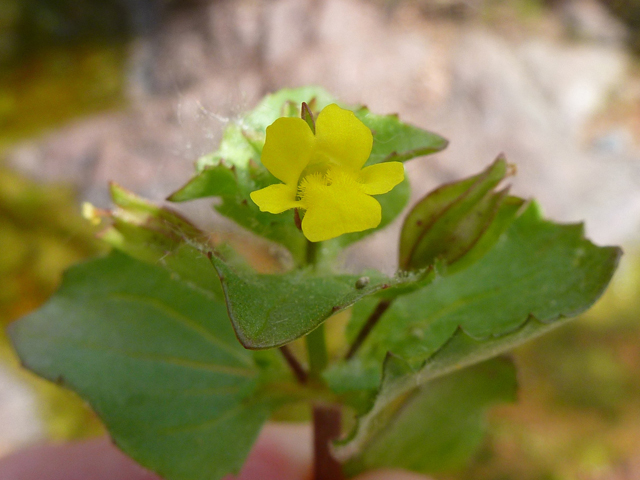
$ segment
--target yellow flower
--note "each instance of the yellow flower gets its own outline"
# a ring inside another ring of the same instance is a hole
[[[315,125],[315,135],[307,123],[301,118],[279,118],[266,129],[266,139],[261,159],[267,170],[284,183],[275,184],[251,193],[251,198],[259,207],[261,211],[277,214],[293,208],[306,210],[302,223],[302,231],[306,238],[313,242],[328,240],[346,233],[363,231],[378,226],[381,220],[381,207],[379,202],[371,196],[388,192],[404,179],[404,168],[401,162],[386,162],[362,168],[370,155],[373,142],[372,132],[351,112],[332,104],[323,109],[317,117]]]

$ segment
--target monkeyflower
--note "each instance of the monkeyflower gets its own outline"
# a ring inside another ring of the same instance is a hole
[[[315,122],[315,133],[307,122],[301,118],[282,117],[266,128],[266,139],[261,158],[263,165],[281,182],[251,193],[251,198],[263,212],[278,214],[290,209],[299,209],[304,212],[301,225],[303,235],[313,243],[334,238],[346,233],[358,232],[377,227],[381,221],[381,204],[372,196],[389,192],[404,179],[404,168],[401,162],[388,162],[376,164],[362,168],[369,157],[373,143],[372,132],[351,112],[331,103],[320,112]]]

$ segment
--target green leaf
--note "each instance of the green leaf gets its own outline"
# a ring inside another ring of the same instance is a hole
[[[388,418],[387,426],[368,442],[361,453],[345,464],[345,470],[354,475],[366,470],[385,468],[399,468],[429,474],[457,469],[464,465],[479,446],[485,433],[485,414],[488,408],[497,403],[515,401],[517,384],[515,368],[509,360],[502,358],[488,361],[434,380],[410,393],[403,402],[392,405],[385,414]]]
[[[530,315],[544,322],[552,322],[563,316],[575,316],[590,307],[604,290],[614,272],[621,252],[618,248],[596,246],[584,238],[582,225],[558,225],[542,219],[536,204],[532,203],[510,227],[490,251],[463,270],[441,276],[424,288],[397,299],[384,315],[361,349],[360,354],[381,361],[388,351],[409,361],[422,361],[442,346],[460,326],[474,338],[487,338],[504,334],[518,328]],[[356,306],[349,330],[353,336],[359,329],[374,306],[370,301],[368,305]]]
[[[290,252],[295,265],[300,266],[305,263],[307,244],[307,240],[294,224],[294,211],[287,211],[276,215],[261,211],[251,200],[241,201],[234,197],[223,197],[221,204],[215,207],[216,211],[228,218],[233,219],[236,223],[258,235],[268,239],[283,246]]]
[[[332,315],[345,309],[364,297],[381,291],[390,292],[394,290],[401,292],[420,287],[432,280],[433,276],[430,271],[390,278],[377,272],[369,272],[368,283],[361,285],[359,275],[336,275],[316,273],[310,270],[296,270],[283,274],[259,274],[245,266],[231,265],[218,250],[213,252],[211,260],[220,277],[228,307],[229,315],[238,338],[245,347],[251,349],[264,349],[284,345],[312,331]]]
[[[558,225],[542,219],[536,205],[532,203],[488,253],[465,269],[439,277],[425,287],[395,300],[363,345],[356,359],[356,372],[364,370],[362,365],[379,365],[384,358],[383,382],[373,408],[361,418],[350,442],[341,449],[340,457],[346,459],[358,454],[384,424],[380,420],[387,408],[418,385],[497,355],[562,323],[568,318],[583,312],[597,300],[610,280],[621,254],[620,248],[598,247],[584,239],[582,225]],[[348,328],[351,338],[355,336],[377,303],[372,299],[365,299],[354,307],[352,322]],[[343,377],[349,364],[340,365]]]
[[[446,269],[449,274],[452,274],[467,268],[472,264],[479,260],[492,249],[502,236],[527,206],[525,201],[521,198],[513,196],[507,196],[501,204],[489,226],[486,228],[474,245],[452,264],[447,265],[441,269]]]
[[[406,217],[400,236],[400,268],[407,270],[425,267],[434,263],[436,258],[441,258],[448,264],[453,263],[465,255],[479,240],[491,225],[507,198],[507,191],[494,192],[493,189],[504,179],[508,172],[508,167],[504,158],[500,157],[483,172],[473,177],[442,186],[431,192],[416,204]]]
[[[190,222],[178,213],[167,208],[160,207],[153,203],[136,195],[115,183],[116,182],[110,182],[110,192],[113,202],[119,208],[113,213],[120,219],[129,223],[142,226],[162,232],[168,235],[176,233],[182,236],[188,236],[192,238],[197,238],[203,233]]]
[[[260,429],[272,410],[284,402],[282,394],[266,394],[264,388],[265,379],[249,351],[244,350],[236,340],[224,306],[174,278],[163,268],[138,262],[118,252],[107,257],[74,267],[66,273],[62,287],[42,309],[13,324],[8,330],[18,354],[27,367],[42,376],[73,389],[89,402],[107,426],[116,444],[126,453],[167,480],[216,480],[240,469]]]
[[[371,404],[369,411],[359,417],[357,425],[349,438],[336,448],[337,457],[345,461],[357,457],[376,436],[386,428],[388,419],[399,401],[416,389],[416,386],[428,385],[432,381],[446,376],[483,361],[493,358],[566,323],[571,318],[561,318],[552,323],[543,323],[531,317],[517,330],[498,337],[482,340],[473,339],[460,328],[455,333],[443,346],[418,368],[413,368],[404,360],[393,355],[388,355],[384,362],[382,384],[375,399]]]

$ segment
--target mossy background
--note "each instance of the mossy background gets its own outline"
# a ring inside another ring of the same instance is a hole
[[[586,316],[514,352],[521,383],[519,403],[494,409],[490,419],[490,432],[481,451],[465,471],[439,477],[443,479],[536,479],[623,478],[640,455],[640,344],[640,250],[629,244],[622,267],[604,298]],[[87,114],[125,107],[126,43],[138,29],[125,1],[57,2],[42,0],[1,0],[0,5],[0,152],[17,142]],[[0,164],[0,302],[0,323],[5,325],[42,304],[58,285],[63,270],[71,264],[104,251],[91,226],[81,218],[76,194],[70,186],[35,183]],[[0,358],[35,388],[51,439],[71,439],[101,433],[99,422],[78,398],[19,369],[3,330],[0,334]],[[640,3],[631,1],[611,1],[608,6],[630,26],[630,47],[638,50]],[[497,1],[499,8],[510,8],[527,23],[551,2],[521,0],[508,7]]]

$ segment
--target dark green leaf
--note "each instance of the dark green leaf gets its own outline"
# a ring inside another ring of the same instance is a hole
[[[362,365],[378,365],[385,358],[383,384],[371,411],[362,417],[350,443],[343,448],[341,455],[345,459],[357,454],[384,424],[380,420],[387,407],[419,385],[467,366],[492,357],[559,325],[567,318],[577,315],[591,306],[604,290],[615,270],[621,251],[612,247],[597,247],[584,238],[582,225],[558,225],[542,219],[536,205],[532,204],[509,228],[490,251],[465,269],[439,277],[424,288],[398,298],[383,316],[359,352],[357,371],[363,371]],[[349,332],[353,338],[377,303],[371,299],[366,299],[355,306]],[[339,367],[344,372],[349,367],[348,363]]]
[[[464,368],[492,358],[564,324],[570,318],[561,318],[551,323],[543,323],[531,317],[518,329],[504,335],[484,340],[475,340],[459,328],[451,338],[420,367],[412,368],[407,362],[396,356],[388,355],[384,363],[384,373],[382,383],[375,401],[371,402],[372,406],[368,412],[359,418],[357,427],[352,433],[351,437],[337,449],[338,456],[345,461],[361,454],[371,439],[376,437],[386,426],[385,420],[398,402],[418,386],[427,384],[431,381],[454,373]]]
[[[368,470],[383,468],[400,468],[426,474],[452,470],[461,467],[478,448],[484,435],[485,413],[488,408],[497,403],[515,400],[517,387],[515,368],[511,362],[502,358],[488,361],[434,380],[414,391],[401,403],[390,405],[385,415],[388,419],[387,426],[368,442],[361,453],[347,463],[346,470],[353,474]]]
[[[222,203],[214,208],[221,214],[232,219],[240,225],[256,234],[279,244],[286,248],[291,254],[295,264],[299,266],[304,264],[307,244],[307,240],[295,225],[293,211],[286,211],[280,214],[274,214],[263,212],[250,199],[239,202],[237,197],[223,197]]]
[[[410,361],[422,361],[447,341],[460,325],[473,338],[487,338],[504,334],[518,328],[531,315],[545,322],[555,321],[562,316],[575,316],[590,307],[604,290],[614,272],[621,251],[617,248],[596,246],[584,238],[582,225],[558,225],[542,219],[536,205],[532,203],[522,215],[517,219],[489,252],[466,269],[437,278],[426,287],[397,299],[383,317],[365,343],[360,354],[382,360],[389,351]],[[349,330],[354,334],[365,320],[373,305],[357,306]]]
[[[75,390],[90,403],[105,423],[117,445],[136,460],[168,480],[215,480],[239,471],[261,427],[273,408],[281,404],[283,397],[264,393],[264,379],[250,352],[243,349],[235,337],[224,306],[173,278],[171,274],[160,267],[141,263],[119,253],[72,268],[65,276],[62,287],[42,309],[10,326],[10,336],[24,364],[40,375]]]

